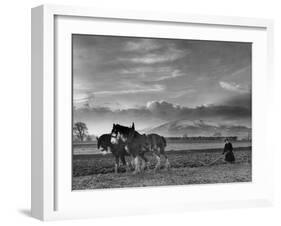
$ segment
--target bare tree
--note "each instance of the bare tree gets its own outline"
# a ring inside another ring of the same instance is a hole
[[[73,134],[81,141],[82,141],[87,137],[88,133],[88,129],[85,123],[81,122],[76,122],[74,125],[73,130]]]

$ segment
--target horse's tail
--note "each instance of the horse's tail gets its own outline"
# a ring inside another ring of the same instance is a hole
[[[165,148],[167,145],[166,140],[162,135],[161,137]]]

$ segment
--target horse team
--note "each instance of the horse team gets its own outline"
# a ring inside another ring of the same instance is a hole
[[[170,168],[170,164],[165,152],[166,142],[165,138],[157,134],[141,134],[135,130],[135,126],[133,122],[131,127],[128,127],[117,124],[113,124],[112,132],[108,134],[104,134],[97,139],[97,148],[104,153],[111,152],[115,159],[115,172],[117,174],[120,162],[125,166],[127,171],[134,167],[134,175],[149,167],[149,162],[144,153],[151,152],[156,159],[155,171],[160,169],[161,161],[161,154],[165,159],[165,168],[168,169]],[[131,163],[127,162],[125,156],[129,156],[131,159]]]

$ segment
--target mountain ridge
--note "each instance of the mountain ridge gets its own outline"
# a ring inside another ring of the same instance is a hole
[[[251,132],[251,128],[243,125],[237,125],[217,124],[213,122],[209,121],[197,120],[193,121],[189,120],[176,120],[161,124],[157,126],[150,128],[143,129],[142,132],[147,133],[156,133],[167,137],[198,136],[236,136],[239,138],[243,138],[248,137]]]

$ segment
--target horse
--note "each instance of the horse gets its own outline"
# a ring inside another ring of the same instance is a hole
[[[127,171],[129,167],[125,159],[125,156],[128,155],[126,151],[122,145],[120,144],[112,144],[111,141],[111,134],[104,134],[96,138],[97,140],[97,147],[99,151],[100,151],[104,154],[110,153],[111,152],[115,158],[115,173],[118,173],[119,165],[120,159],[122,163],[122,165],[126,166]]]
[[[115,144],[111,142],[111,134],[104,134],[99,137],[99,139],[97,136],[97,148],[105,154],[109,152],[111,152],[115,158],[115,173],[118,173],[119,164],[120,160],[125,167],[126,165],[126,170],[128,171],[130,167],[129,164],[127,164],[125,157],[126,156],[130,156],[130,154],[125,150],[125,146],[124,143],[120,142],[121,143],[115,143]],[[147,160],[143,153],[140,153],[140,157],[146,162],[147,162]]]
[[[139,173],[140,171],[139,157],[141,157],[144,161],[145,162],[143,167],[141,168],[145,168],[147,165],[148,160],[147,159],[144,155],[145,152],[149,151],[147,147],[146,139],[146,135],[142,135],[140,134],[135,130],[134,123],[133,123],[131,127],[128,127],[117,124],[113,124],[113,127],[111,133],[111,143],[115,144],[119,144],[121,143],[125,144],[125,149],[130,156],[134,159],[134,163],[135,169],[134,174]]]
[[[154,133],[146,135],[146,137],[149,149],[153,154],[156,158],[157,162],[155,167],[155,171],[159,169],[161,165],[161,155],[163,155],[165,159],[165,167],[166,169],[170,169],[170,164],[167,156],[165,152],[165,148],[167,145],[166,141],[164,137]]]

